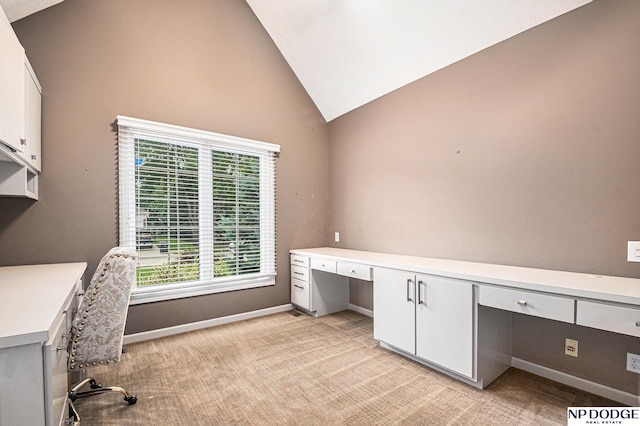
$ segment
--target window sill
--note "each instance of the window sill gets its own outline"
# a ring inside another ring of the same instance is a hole
[[[204,281],[148,287],[142,287],[133,289],[129,304],[133,305],[178,299],[239,290],[271,286],[275,285],[275,275],[270,276],[263,276],[246,279],[236,279],[229,281]]]

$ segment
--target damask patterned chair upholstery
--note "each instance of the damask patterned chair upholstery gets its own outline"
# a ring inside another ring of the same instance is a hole
[[[138,254],[132,249],[117,247],[110,250],[102,259],[87,289],[72,324],[69,351],[68,370],[72,372],[79,371],[83,373],[88,368],[100,365],[107,365],[119,362],[122,352],[124,331],[130,296],[135,277]],[[136,403],[137,398],[120,387],[103,387],[92,378],[85,378],[69,392],[70,406],[74,417],[79,420],[72,403],[78,398],[114,391],[122,393],[125,400],[131,405]],[[86,384],[90,384],[90,390],[80,391]]]

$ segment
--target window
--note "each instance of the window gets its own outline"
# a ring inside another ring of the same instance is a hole
[[[118,116],[120,245],[135,248],[140,255],[136,283],[131,300],[133,304],[269,285],[275,284],[275,158],[280,150],[278,145],[126,117]]]

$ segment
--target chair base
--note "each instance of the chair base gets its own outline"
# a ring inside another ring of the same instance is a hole
[[[74,425],[80,425],[80,418],[73,404],[78,398],[82,398],[109,392],[118,392],[124,395],[124,400],[130,405],[137,403],[137,398],[135,395],[131,394],[121,387],[111,386],[113,387],[104,387],[96,382],[96,380],[92,378],[86,378],[72,388],[68,394],[69,404],[69,417],[74,419]],[[78,391],[88,384],[89,384],[91,390],[82,391]]]

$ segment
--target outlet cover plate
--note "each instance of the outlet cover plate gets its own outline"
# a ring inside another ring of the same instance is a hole
[[[567,338],[566,340],[565,338],[565,354],[570,356],[577,357],[578,357],[578,341],[576,340],[571,339]]]
[[[631,353],[627,353],[627,371],[634,372],[640,374],[640,355],[635,354]]]
[[[640,262],[640,241],[628,241],[628,259],[627,257],[628,262]]]

